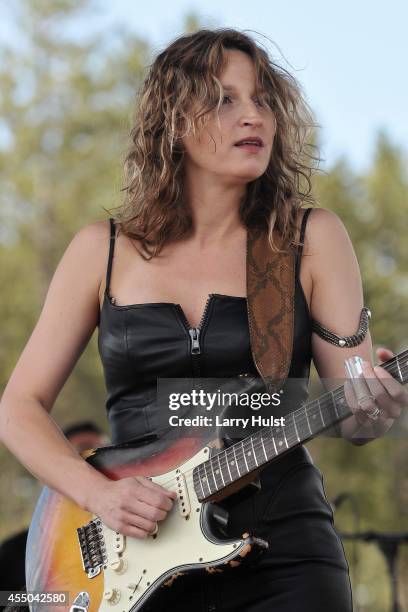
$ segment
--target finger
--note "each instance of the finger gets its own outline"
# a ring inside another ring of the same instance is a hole
[[[353,356],[345,360],[345,365],[348,378],[352,386],[358,402],[362,399],[364,399],[370,396],[370,391],[364,376],[363,367],[363,363],[362,359],[358,356]]]
[[[139,539],[145,539],[150,535],[145,530],[129,525],[124,527],[119,532],[124,534],[123,535]]]
[[[369,362],[363,361],[362,367],[365,380],[369,390],[370,397],[359,403],[367,413],[372,413],[377,407],[380,411],[377,420],[384,422],[395,414],[398,414],[399,410],[398,406],[380,380],[376,375],[372,366]]]
[[[153,506],[161,509],[167,512],[170,511],[173,506],[173,500],[165,494],[161,487],[155,488],[145,485],[146,480],[136,482],[138,483],[137,493],[137,498]]]
[[[124,510],[142,517],[147,520],[155,522],[160,521],[165,519],[167,515],[167,512],[157,507],[138,499],[138,500],[123,507]]]
[[[143,478],[142,483],[145,486],[160,493],[163,493],[168,496],[174,499],[177,495],[176,491],[170,489],[166,489],[166,488],[160,485],[149,478]]]
[[[378,412],[378,407],[370,395],[367,395],[358,400],[356,397],[351,385],[348,380],[346,385],[349,385],[349,392],[352,396],[351,401],[347,392],[345,393],[348,404],[352,411],[358,423],[366,428],[370,425],[374,425],[374,423],[383,423],[386,421],[386,417],[382,412]]]
[[[345,361],[346,370],[349,377],[348,382],[352,387],[355,397],[355,401],[351,396],[351,390],[346,394],[346,398],[358,422],[363,426],[369,425],[371,419],[371,422],[378,421],[379,419],[386,420],[381,414],[378,414],[379,410],[375,402],[374,394],[368,385],[363,370],[363,360],[358,356],[353,356]],[[348,385],[345,385],[345,392],[348,388]]]
[[[363,369],[367,384],[370,390],[370,393],[373,397],[372,402],[373,406],[369,406],[369,411],[374,410],[376,405],[381,413],[380,417],[382,420],[386,420],[390,418],[395,419],[401,414],[401,407],[388,392],[388,389],[383,384],[381,379],[377,377],[375,372],[371,365],[367,362],[364,362]],[[399,383],[394,380],[397,386],[396,392],[398,392]]]
[[[128,527],[135,527],[140,529],[144,531],[148,534],[154,531],[157,525],[157,521],[151,520],[137,514],[127,511],[123,511],[122,522]]]
[[[365,435],[369,438],[374,435],[374,429],[373,427],[374,423],[359,406],[352,384],[350,380],[346,380],[344,384],[344,394],[348,405],[354,415],[357,422],[360,426],[364,427],[364,431],[362,434],[360,431],[360,437]]]
[[[380,362],[384,362],[393,357],[394,356],[392,351],[391,350],[384,347],[380,347],[376,349],[376,354]]]
[[[351,381],[350,380],[346,380],[344,384],[344,394],[348,405],[354,414],[355,413],[359,410],[359,408],[357,398]]]
[[[386,390],[391,400],[389,412],[391,417],[396,418],[400,415],[402,408],[408,407],[408,389],[404,386],[388,372],[380,366],[374,366],[374,372],[378,379]]]

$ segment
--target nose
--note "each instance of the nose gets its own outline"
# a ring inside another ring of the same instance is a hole
[[[258,108],[255,103],[252,101],[242,105],[242,110],[239,122],[240,125],[245,126],[251,125],[252,126],[258,126],[262,125],[262,118]]]

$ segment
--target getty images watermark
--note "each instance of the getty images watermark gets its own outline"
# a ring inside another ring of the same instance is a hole
[[[202,389],[192,389],[191,391],[179,393],[175,392],[169,394],[168,406],[171,411],[177,411],[181,409],[203,410],[207,412],[220,412],[220,414],[211,415],[205,414],[196,414],[192,416],[180,416],[176,414],[169,417],[169,424],[173,427],[209,427],[213,426],[220,427],[239,427],[246,428],[250,425],[254,427],[279,427],[285,425],[285,417],[275,418],[272,414],[266,417],[254,414],[241,417],[227,415],[228,410],[232,411],[241,408],[248,408],[254,411],[269,407],[276,407],[280,405],[282,391],[270,394],[266,392],[259,393],[233,392],[226,392],[218,389],[214,392],[209,392]]]

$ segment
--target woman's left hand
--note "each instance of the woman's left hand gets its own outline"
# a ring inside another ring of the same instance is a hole
[[[402,409],[408,407],[408,391],[400,382],[379,365],[374,367],[367,361],[362,361],[362,378],[358,381],[352,379],[353,392],[346,388],[346,399],[358,423],[362,429],[369,427],[376,437],[380,436],[390,429],[396,419],[400,416]],[[392,351],[385,348],[377,348],[376,354],[381,364],[394,356]]]

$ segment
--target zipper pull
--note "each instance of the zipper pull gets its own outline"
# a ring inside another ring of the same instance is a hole
[[[189,331],[190,336],[191,340],[191,354],[199,354],[201,353],[199,340],[200,330],[199,328],[190,328]]]

